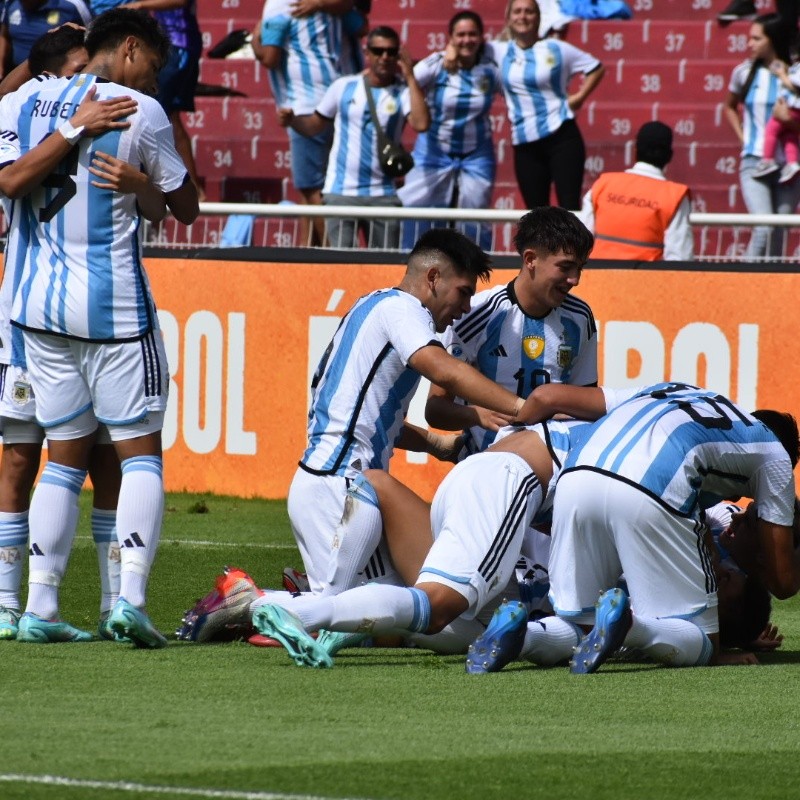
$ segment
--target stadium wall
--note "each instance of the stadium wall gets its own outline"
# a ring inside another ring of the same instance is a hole
[[[398,264],[340,264],[229,261],[200,258],[150,258],[145,260],[158,304],[172,374],[170,404],[164,431],[167,488],[283,499],[305,444],[305,425],[310,376],[344,312],[362,293],[399,283],[404,268]],[[800,415],[800,375],[789,359],[799,333],[792,300],[800,295],[800,274],[793,271],[767,273],[742,265],[709,270],[709,265],[684,264],[671,268],[633,268],[600,262],[586,270],[577,294],[591,304],[599,326],[600,382],[613,386],[648,384],[669,378],[714,388],[748,409],[773,406]],[[448,468],[422,455],[397,452],[391,471],[428,498]],[[411,420],[422,425],[427,386],[421,386],[409,412]],[[492,283],[509,282],[517,270],[497,269]]]

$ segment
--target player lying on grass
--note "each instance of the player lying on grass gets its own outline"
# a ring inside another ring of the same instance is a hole
[[[675,667],[723,663],[755,663],[753,654],[720,651],[721,600],[744,603],[750,585],[758,592],[757,582],[779,599],[794,595],[800,586],[800,557],[795,553],[792,529],[795,504],[794,468],[798,458],[798,431],[793,417],[773,411],[744,412],[722,395],[674,384],[645,390],[592,425],[568,457],[560,477],[554,503],[550,570],[551,600],[557,614],[532,627],[514,606],[498,610],[485,634],[476,641],[472,658],[490,672],[520,656],[542,663],[557,663],[571,654],[565,644],[553,635],[570,627],[587,631],[571,661],[574,673],[593,673],[621,645]],[[703,509],[721,498],[752,496],[758,504],[757,528],[761,560],[748,578],[734,569],[720,572],[708,548],[701,519]],[[631,598],[615,585],[623,572]]]

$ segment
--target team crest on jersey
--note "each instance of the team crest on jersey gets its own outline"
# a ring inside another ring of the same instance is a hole
[[[393,115],[397,112],[398,108],[397,102],[394,97],[388,96],[390,97],[386,97],[382,104],[383,111],[389,115]]]
[[[26,405],[31,400],[31,388],[30,384],[23,381],[15,381],[12,390],[12,399],[15,404],[22,406]]]
[[[490,82],[488,76],[482,76],[478,83],[478,90],[482,93],[487,95],[490,91]]]
[[[451,344],[448,348],[449,353],[454,357],[459,359],[463,359],[463,350],[461,346],[457,344]]]
[[[545,341],[543,337],[539,336],[529,336],[522,339],[522,350],[529,359],[534,360],[540,357],[545,347]]]
[[[565,369],[571,365],[573,358],[573,352],[570,346],[562,343],[557,350],[557,363],[560,368]]]
[[[47,23],[52,26],[58,25],[60,20],[60,16],[58,10],[52,11],[48,14],[47,19]]]

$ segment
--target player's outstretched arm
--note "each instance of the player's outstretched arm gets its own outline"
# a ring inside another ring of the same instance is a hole
[[[179,189],[165,193],[166,204],[173,215],[179,222],[188,225],[194,222],[199,213],[199,200],[196,186],[191,180],[187,172],[186,179],[183,184]]]
[[[395,444],[397,448],[415,452],[428,453],[439,460],[455,462],[464,445],[464,437],[460,434],[444,434],[422,428],[412,424],[406,420],[401,430],[400,435]]]
[[[606,414],[606,399],[601,388],[549,383],[539,386],[530,394],[518,417],[527,423],[532,424],[549,419],[558,414],[565,414],[578,419],[593,421]]]
[[[484,376],[474,368],[450,355],[441,346],[429,345],[419,349],[409,358],[408,365],[453,396],[463,397],[469,403],[499,412],[515,421],[519,420],[517,414],[523,404],[523,400]]]
[[[59,129],[11,164],[0,170],[0,192],[12,199],[23,197],[39,186],[42,180],[51,173],[76,144],[65,139],[65,132]],[[67,124],[74,129],[83,127],[83,136],[92,137],[108,131],[127,128],[130,124],[126,119],[138,109],[136,101],[127,96],[98,101],[94,99],[96,90],[93,86]]]
[[[167,210],[166,200],[163,193],[152,183],[146,174],[124,161],[98,150],[94,155],[88,171],[99,179],[90,182],[96,187],[125,194],[135,194],[138,206],[143,216],[151,222],[158,222],[166,216]]]
[[[491,431],[496,431],[512,422],[512,418],[498,412],[475,405],[466,405],[455,402],[454,397],[437,385],[431,384],[425,410],[426,421],[431,425],[444,430],[463,430],[474,426],[478,426]]]

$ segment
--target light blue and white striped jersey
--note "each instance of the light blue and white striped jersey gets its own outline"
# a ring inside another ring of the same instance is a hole
[[[502,82],[512,134],[512,145],[533,142],[555,133],[566,120],[573,119],[574,115],[567,103],[569,81],[577,73],[590,74],[602,65],[595,57],[564,41],[549,38],[539,40],[530,48],[520,48],[514,41],[490,42],[486,50],[492,54],[501,71]]]
[[[789,456],[775,436],[766,426],[719,394],[683,384],[661,384],[645,389],[579,433],[567,458],[563,473],[577,469],[588,469],[615,477],[640,488],[673,512],[687,517],[698,518],[702,510],[723,500],[741,496],[751,497],[759,503],[759,517],[775,524],[791,526],[793,520],[795,495],[794,477]]]
[[[20,328],[98,342],[137,340],[157,326],[149,284],[141,261],[140,220],[135,196],[94,187],[88,169],[95,151],[105,152],[144,170],[153,184],[166,193],[179,189],[187,178],[186,167],[175,149],[172,127],[159,103],[153,97],[84,73],[70,78],[50,80],[39,86],[21,104],[15,129],[23,155],[70,118],[93,85],[97,87],[97,100],[126,95],[139,103],[128,128],[81,140],[42,185],[15,204],[15,216],[25,248],[21,278],[14,296],[12,322]]]
[[[434,332],[435,326],[430,314],[415,297],[398,289],[386,289],[371,293],[359,299],[344,317],[318,367],[312,383],[312,399],[308,425],[309,445],[300,462],[301,467],[315,474],[351,477],[368,468],[386,469],[412,397],[420,379],[419,373],[407,366],[409,358],[422,347],[439,344]]]
[[[416,64],[414,68],[415,77],[426,95],[426,100],[431,116],[431,124],[428,130],[418,136],[418,140],[424,138],[436,144],[441,151],[452,156],[463,156],[492,141],[492,135],[489,114],[495,93],[500,90],[500,72],[491,54],[485,50],[481,58],[472,69],[461,69],[452,73],[444,69],[444,52],[434,53]]]
[[[597,333],[593,314],[588,304],[574,295],[568,295],[561,306],[552,310],[543,318],[528,317],[519,305],[512,283],[492,288],[474,295],[471,310],[445,332],[443,342],[449,353],[475,367],[484,375],[525,399],[536,386],[549,382],[579,385],[597,384]],[[494,439],[494,432],[473,426],[467,448],[472,452],[484,450]]]
[[[261,40],[263,45],[279,47],[283,50],[280,66],[268,71],[277,108],[288,107],[297,115],[307,115],[313,112],[327,89],[341,74],[340,61],[342,50],[342,18],[319,11],[302,18],[292,17],[291,10],[294,0],[267,0],[262,13]]]
[[[743,101],[744,111],[742,118],[743,142],[741,156],[763,156],[765,128],[772,115],[772,111],[781,89],[780,80],[765,66],[757,70],[753,81]],[[748,60],[741,63],[733,69],[728,87],[730,92],[740,96],[745,86],[752,62]]]
[[[377,138],[367,99],[363,74],[341,77],[329,87],[316,109],[318,114],[334,121],[334,135],[323,193],[367,197],[392,196],[396,194],[395,180],[382,172],[378,157]],[[399,80],[388,86],[371,88],[379,121],[388,139],[399,143],[406,116],[410,113],[410,99],[407,86]]]
[[[24,264],[25,246],[19,247],[20,235],[14,201],[2,196],[0,200],[8,226],[7,238],[4,253],[4,267],[2,283],[0,287],[0,363],[27,368],[22,331],[10,325],[14,293],[20,281]],[[20,106],[28,96],[48,80],[55,80],[53,76],[41,75],[31,80],[14,92],[6,95],[0,101],[0,169],[16,161],[20,154],[19,139],[15,131]]]

